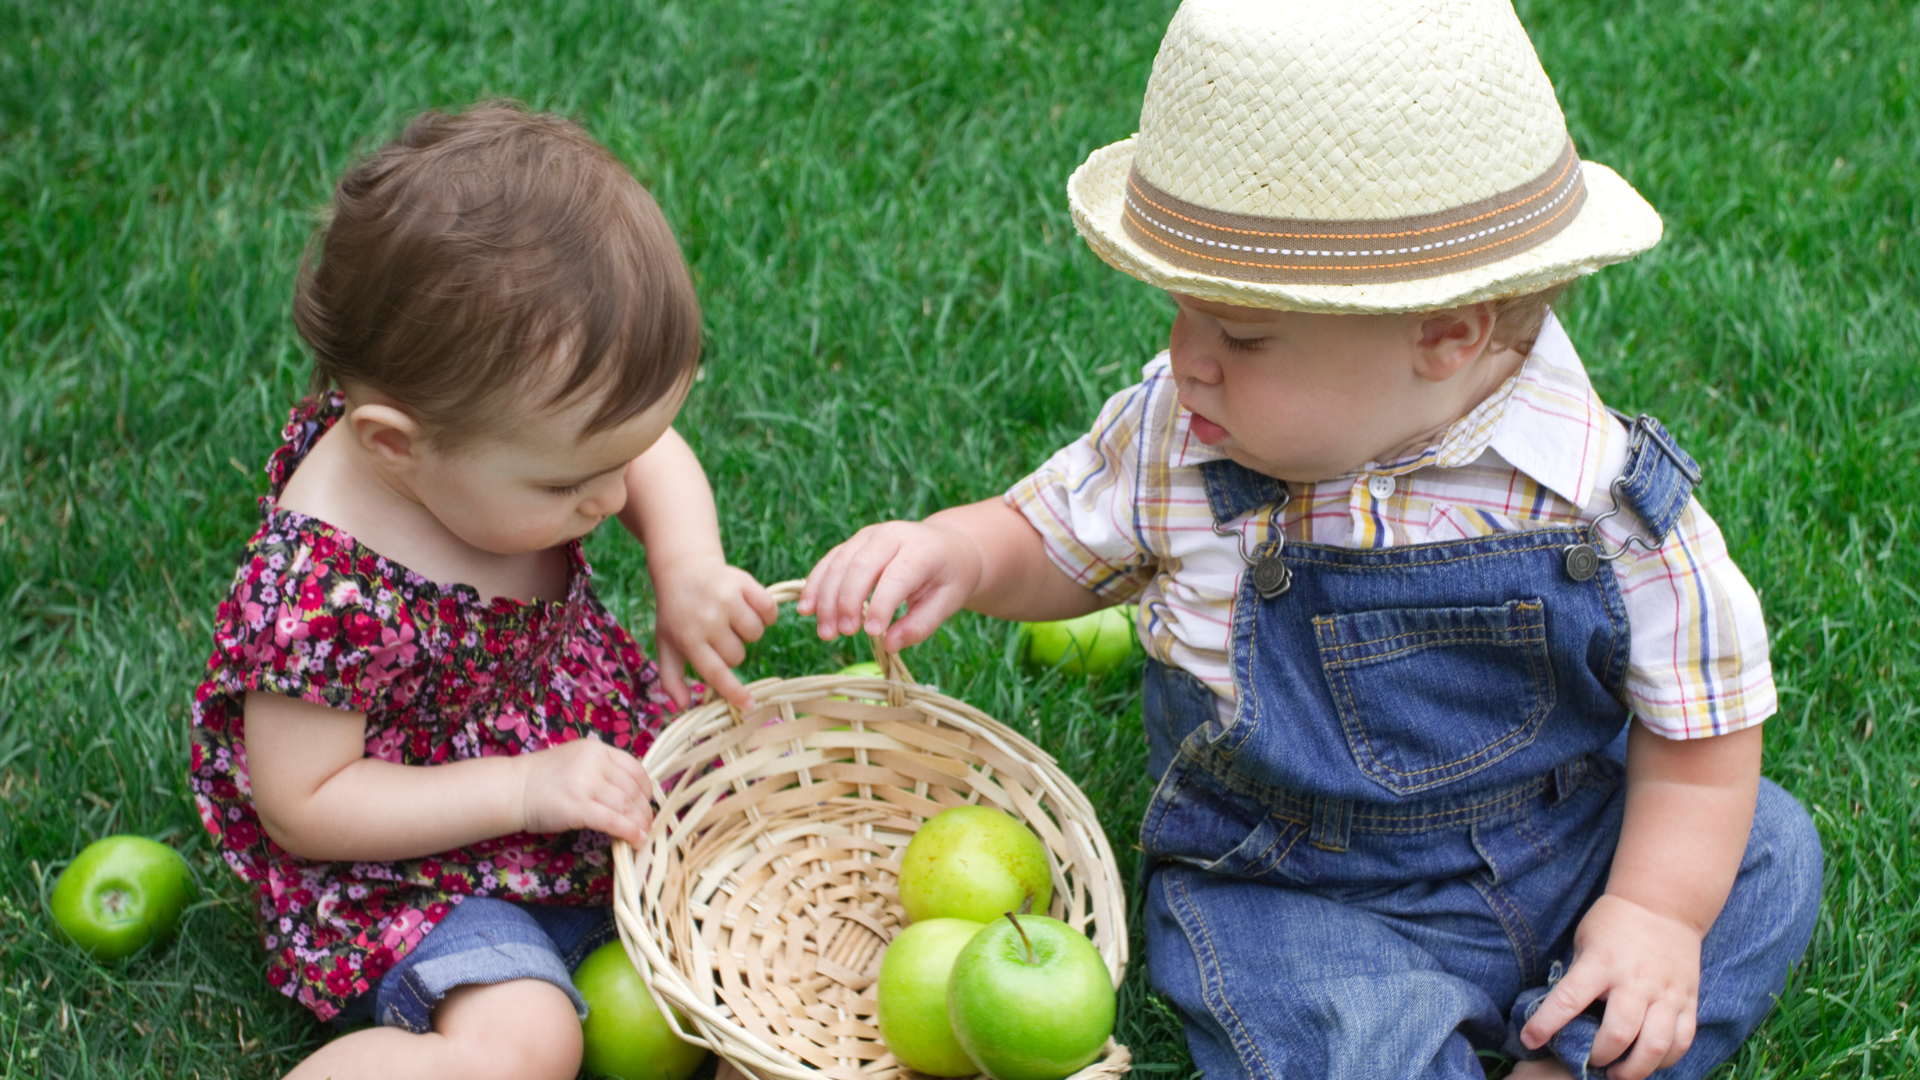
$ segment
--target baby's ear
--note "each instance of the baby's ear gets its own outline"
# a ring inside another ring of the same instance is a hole
[[[350,408],[345,419],[357,444],[376,460],[391,467],[403,467],[412,463],[422,449],[424,430],[418,421],[405,411],[394,406],[380,403],[371,403]]]
[[[1435,382],[1445,382],[1469,366],[1489,349],[1495,322],[1495,309],[1491,302],[1484,302],[1445,311],[1428,313],[1420,317],[1414,372],[1422,378]]]

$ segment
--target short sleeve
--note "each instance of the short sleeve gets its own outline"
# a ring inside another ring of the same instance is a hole
[[[1057,451],[1034,472],[1017,483],[1004,497],[1039,531],[1049,558],[1076,582],[1111,602],[1124,602],[1137,598],[1154,576],[1157,561],[1137,529],[1141,451],[1151,393],[1151,379],[1110,397],[1090,432]]]
[[[236,573],[233,588],[216,613],[214,665],[226,667],[229,685],[288,696],[343,711],[370,713],[386,707],[396,688],[417,681],[410,672],[420,658],[419,633],[409,608],[377,579],[357,572],[352,550],[334,538],[270,523],[255,538]]]
[[[1777,694],[1771,671],[1767,634],[1759,598],[1731,557],[1720,529],[1695,499],[1691,501],[1663,543],[1650,552],[1634,546],[1614,566],[1628,614],[1631,644],[1625,691],[1628,705],[1648,728],[1670,739],[1685,739],[1727,734],[1762,722],[1777,710]],[[1609,545],[1623,543],[1626,533],[1604,536]]]

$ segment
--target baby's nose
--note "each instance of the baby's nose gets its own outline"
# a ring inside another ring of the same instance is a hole
[[[1189,379],[1208,384],[1217,383],[1220,378],[1220,367],[1205,350],[1201,348],[1175,346],[1170,349],[1170,368],[1177,379]]]
[[[579,508],[583,515],[605,518],[617,514],[623,509],[626,498],[625,486],[624,482],[610,485],[592,492]]]

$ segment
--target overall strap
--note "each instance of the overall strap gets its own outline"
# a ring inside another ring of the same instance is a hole
[[[1621,474],[1609,485],[1613,504],[1587,526],[1590,540],[1563,548],[1565,572],[1576,581],[1592,579],[1603,562],[1613,562],[1635,546],[1650,551],[1663,543],[1689,502],[1702,474],[1698,463],[1679,448],[1663,425],[1645,413],[1631,419],[1617,410],[1608,410],[1629,428],[1630,442],[1627,462]],[[1602,523],[1621,512],[1623,503],[1642,519],[1652,539],[1631,535],[1621,545],[1608,552],[1600,541],[1598,529]]]
[[[1617,503],[1622,499],[1642,519],[1656,543],[1663,542],[1689,501],[1693,490],[1701,481],[1702,473],[1698,464],[1675,443],[1670,433],[1655,419],[1645,414],[1630,418],[1616,410],[1608,410],[1629,427],[1631,441],[1626,467],[1613,485]]]
[[[1255,471],[1229,459],[1224,458],[1201,463],[1199,467],[1215,526],[1228,524],[1263,506],[1284,500],[1289,492],[1286,482]]]

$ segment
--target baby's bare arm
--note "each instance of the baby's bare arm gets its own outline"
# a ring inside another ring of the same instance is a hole
[[[1022,514],[1000,498],[940,511],[921,522],[894,521],[866,527],[824,556],[809,575],[798,606],[801,613],[818,615],[820,637],[828,639],[862,630],[884,635],[887,648],[897,650],[927,639],[944,620],[962,607],[1000,618],[1030,620],[1067,619],[1105,606],[1096,595],[1074,581],[1048,558],[1040,535]],[[908,605],[908,614],[896,623],[891,616],[902,601]]]
[[[593,739],[581,739],[529,755],[470,759],[431,766],[407,766],[364,756],[365,716],[270,693],[247,694],[245,741],[253,800],[267,834],[290,853],[312,860],[385,861],[422,857],[520,831],[551,832],[590,827],[638,844],[650,819],[645,772],[635,757]]]
[[[1593,1001],[1604,997],[1608,1005],[1591,1056],[1618,1080],[1637,1080],[1680,1059],[1693,1039],[1700,970],[1700,943],[1724,906],[1745,852],[1759,785],[1763,728],[1757,725],[1728,735],[1690,740],[1668,740],[1635,723],[1629,738],[1625,816],[1606,891],[1577,927],[1573,964],[1524,1029],[1523,1040],[1535,1048]]]
[[[687,664],[731,702],[743,708],[751,707],[751,698],[730,668],[744,661],[747,644],[758,640],[778,613],[772,598],[752,575],[726,562],[713,492],[698,459],[682,437],[670,428],[654,446],[630,464],[626,475],[628,500],[619,518],[645,548],[656,599],[656,653],[664,689],[681,708],[690,702],[684,671]]]

